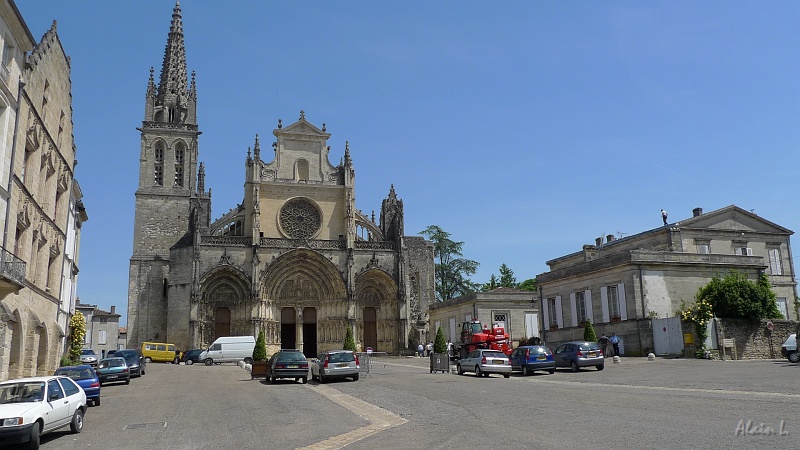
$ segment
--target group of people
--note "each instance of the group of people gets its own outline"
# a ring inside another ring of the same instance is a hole
[[[618,336],[613,332],[610,338],[603,333],[601,337],[598,339],[598,343],[603,353],[606,357],[611,356],[619,355],[620,353],[619,344],[620,340]],[[613,349],[613,355],[608,350],[608,345],[611,344]]]
[[[421,357],[428,356],[432,355],[434,350],[434,345],[432,341],[424,345],[422,343],[418,344],[417,349],[417,356]],[[447,341],[447,351],[448,355],[452,356],[453,344],[449,341]]]

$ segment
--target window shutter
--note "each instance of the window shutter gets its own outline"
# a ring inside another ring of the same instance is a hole
[[[574,326],[578,326],[578,321],[577,308],[576,297],[575,293],[570,293],[570,301],[571,311],[572,325]]]
[[[623,282],[618,285],[618,293],[620,313],[620,319],[624,321],[627,320],[627,309],[625,289]]]
[[[601,296],[602,320],[602,322],[606,323],[610,322],[609,311],[609,303],[607,291],[607,286],[602,286],[600,290]]]
[[[544,330],[549,330],[550,328],[550,324],[549,303],[549,299],[545,298],[542,302],[543,312],[543,320]]]
[[[563,327],[563,316],[562,301],[561,296],[557,296],[556,299],[556,317],[559,328]]]
[[[771,273],[774,275],[782,275],[782,270],[780,258],[780,254],[779,249],[770,249],[768,253],[769,254],[770,266]]]
[[[594,323],[593,310],[591,291],[587,289],[584,293],[584,296],[586,308],[587,319]]]
[[[746,256],[753,256],[753,253],[751,248],[747,247],[746,250]]]

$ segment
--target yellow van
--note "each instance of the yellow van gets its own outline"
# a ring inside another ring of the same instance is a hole
[[[143,342],[141,348],[141,352],[146,362],[156,361],[157,362],[172,362],[174,363],[177,357],[175,345],[166,343]]]

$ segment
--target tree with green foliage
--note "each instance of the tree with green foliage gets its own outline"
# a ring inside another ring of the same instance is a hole
[[[70,319],[69,326],[71,331],[70,335],[69,356],[72,361],[80,361],[81,351],[85,340],[86,328],[86,321],[84,316],[80,311],[76,311],[74,315]]]
[[[783,318],[775,302],[776,296],[770,286],[768,276],[763,273],[756,282],[749,280],[745,274],[732,270],[726,276],[722,277],[716,275],[707,285],[700,288],[696,297],[698,301],[706,301],[711,305],[713,313],[718,317],[725,318],[735,318],[753,320]]]
[[[486,292],[490,291],[499,287],[499,284],[495,275],[493,274],[492,274],[489,282],[482,285],[480,289],[482,292]]]
[[[419,233],[432,241],[434,246],[434,258],[439,261],[435,263],[435,286],[437,300],[442,301],[468,294],[477,290],[476,284],[470,281],[468,277],[475,274],[479,265],[476,261],[463,258],[462,250],[464,242],[457,242],[450,239],[450,234],[435,225],[431,225]]]
[[[529,291],[536,291],[537,289],[536,283],[535,279],[528,279],[518,284],[517,289]]]
[[[516,288],[517,286],[516,277],[515,279],[513,271],[504,263],[499,267],[500,275],[500,281],[499,283],[501,287]]]
[[[590,320],[586,319],[586,323],[584,329],[584,340],[590,342],[597,342],[598,340],[596,333]]]
[[[356,351],[356,347],[353,335],[352,329],[348,324],[344,342],[343,349],[346,350]]]
[[[259,332],[254,348],[252,357],[253,361],[267,361],[267,355],[265,337],[264,331],[262,328]]]
[[[434,353],[442,354],[447,352],[447,345],[446,340],[442,331],[441,327],[438,327],[434,342]]]

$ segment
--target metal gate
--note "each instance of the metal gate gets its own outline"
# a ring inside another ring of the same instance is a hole
[[[672,318],[656,319],[652,320],[654,348],[655,355],[678,355],[682,354],[684,345],[680,317],[670,317]]]

